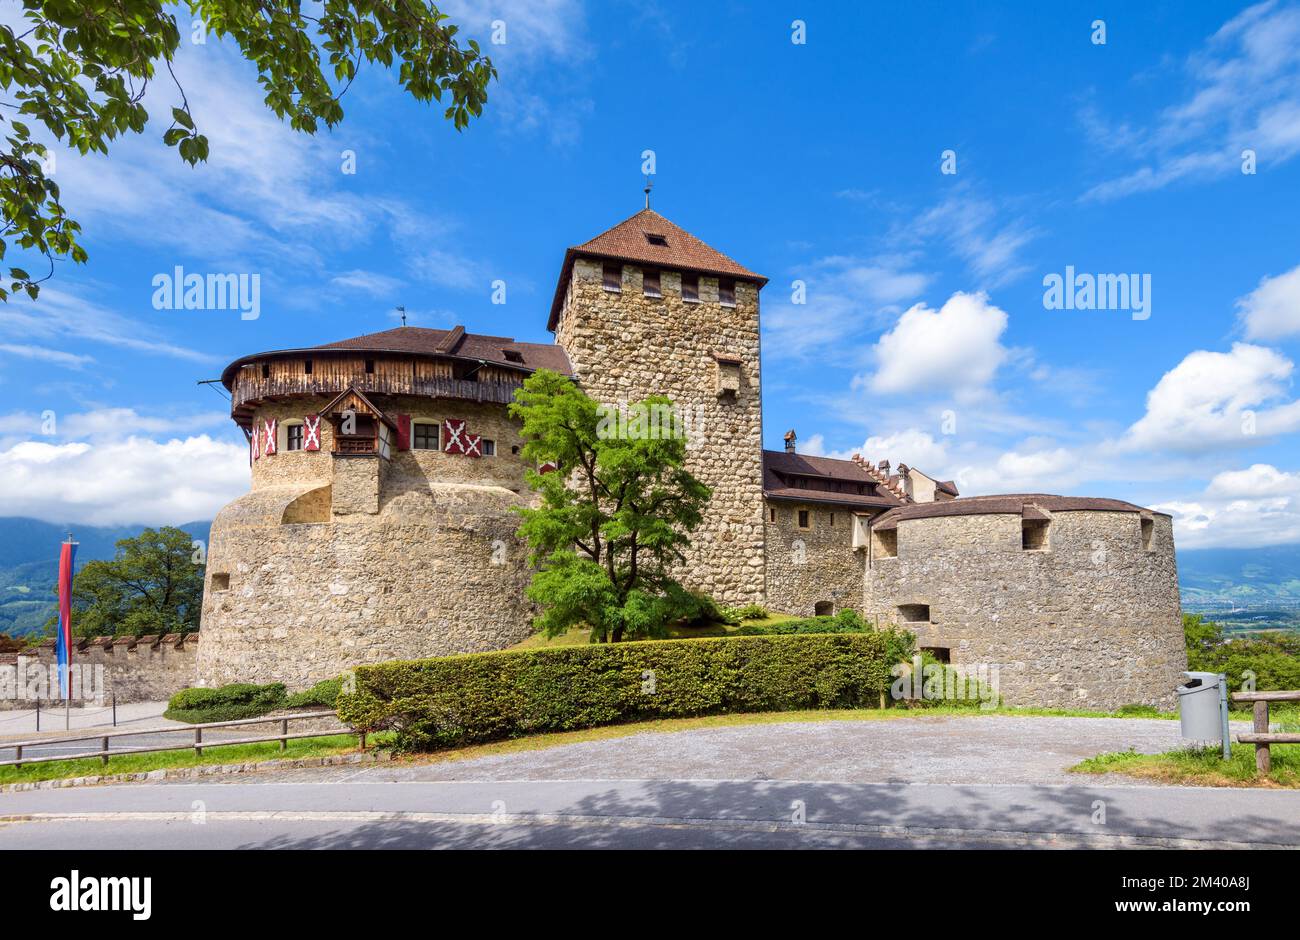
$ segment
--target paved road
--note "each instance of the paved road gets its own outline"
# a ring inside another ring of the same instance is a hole
[[[1041,847],[1241,847],[1247,844],[1300,846],[1300,792],[1157,787],[891,784],[844,784],[794,781],[628,780],[373,782],[288,783],[247,778],[243,782],[99,787],[4,794],[0,812],[0,848],[214,848],[699,847]]]

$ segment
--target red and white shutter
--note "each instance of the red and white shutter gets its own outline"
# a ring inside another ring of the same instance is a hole
[[[250,433],[248,433],[249,457],[250,467],[258,457],[258,449],[259,435],[255,425]]]
[[[264,422],[263,453],[268,456],[276,454],[277,419],[271,419]]]
[[[465,435],[465,447],[464,452],[466,456],[477,458],[482,456],[481,447],[481,435]]]
[[[539,465],[537,473],[544,475],[558,470],[558,466],[555,462],[547,461]]]
[[[312,414],[304,416],[303,447],[304,451],[318,451],[320,447],[320,431],[321,419],[319,415]]]
[[[445,438],[444,451],[448,453],[461,454],[466,453],[465,432],[465,420],[448,418],[443,423]]]
[[[410,449],[411,441],[411,415],[407,414],[398,414],[396,417],[397,431],[396,436],[396,446],[398,451],[405,451]]]

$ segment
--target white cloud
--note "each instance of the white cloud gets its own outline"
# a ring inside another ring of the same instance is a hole
[[[1199,350],[1191,353],[1164,375],[1148,394],[1146,414],[1129,428],[1124,440],[1118,444],[1123,450],[1162,448],[1173,450],[1200,451],[1210,446],[1254,446],[1262,439],[1300,429],[1300,401],[1284,400],[1294,367],[1291,361],[1273,349],[1237,342],[1228,353]]]
[[[5,493],[6,512],[50,521],[101,525],[178,523],[211,517],[225,504],[248,488],[247,447],[200,436],[162,442],[135,436],[104,443],[77,442],[60,444],[26,441],[0,451],[0,490]]]
[[[1165,187],[1174,182],[1240,173],[1243,149],[1256,150],[1260,168],[1281,164],[1300,154],[1300,8],[1271,1],[1254,5],[1231,19],[1185,64],[1194,86],[1186,99],[1165,109],[1149,129],[1121,122],[1110,128],[1091,105],[1081,115],[1090,135],[1115,155],[1115,142],[1123,141],[1123,150],[1138,154],[1144,165],[1092,187],[1084,196],[1084,200],[1108,200]]]
[[[960,398],[973,398],[984,392],[1009,352],[999,341],[1008,324],[1007,313],[989,302],[987,295],[957,292],[937,312],[922,303],[912,307],[901,316],[894,328],[881,337],[874,350],[877,369],[865,382],[875,393],[951,392]]]
[[[0,352],[6,353],[23,358],[44,361],[74,369],[78,369],[95,360],[91,356],[75,354],[39,346],[4,343],[0,345]]]
[[[331,278],[330,283],[335,286],[366,293],[379,297],[389,296],[404,284],[400,279],[376,272],[355,269]]]
[[[886,255],[865,258],[837,255],[822,258],[793,273],[792,280],[802,280],[805,285],[804,303],[796,304],[790,299],[773,300],[773,291],[786,291],[786,285],[771,284],[767,289],[763,317],[765,354],[783,358],[822,357],[831,349],[839,356],[866,332],[900,309],[898,305],[919,296],[929,282],[929,276],[911,269],[911,259],[906,256]],[[851,351],[846,365],[855,366],[860,364]]]
[[[964,187],[922,214],[899,232],[899,237],[916,240],[941,239],[968,265],[983,287],[996,287],[1015,279],[1028,268],[1019,259],[1021,250],[1039,235],[1038,231],[1019,219],[1003,220],[998,208],[992,201],[973,195]]]
[[[1176,543],[1182,548],[1219,547],[1253,547],[1300,542],[1300,472],[1286,472],[1268,464],[1255,464],[1247,469],[1218,473],[1201,494],[1154,505],[1153,509],[1170,513],[1174,518]]]
[[[221,357],[174,344],[166,340],[156,328],[122,315],[60,288],[44,286],[35,302],[23,295],[12,297],[7,304],[0,305],[0,335],[60,342],[79,340],[149,354],[203,363],[221,362]]]
[[[1300,265],[1289,271],[1277,276],[1263,278],[1257,288],[1235,302],[1248,339],[1274,340],[1300,333]]]

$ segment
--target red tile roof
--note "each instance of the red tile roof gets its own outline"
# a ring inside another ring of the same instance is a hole
[[[904,501],[884,486],[877,488],[875,496],[822,490],[789,485],[791,479],[819,479],[857,484],[878,484],[878,480],[853,461],[776,451],[763,450],[763,490],[765,498],[842,506],[864,509],[887,509],[898,506]]]
[[[468,333],[462,325],[449,330],[404,326],[308,348],[276,350],[244,356],[227,366],[222,375],[222,382],[229,388],[238,369],[249,362],[261,359],[333,351],[388,353],[481,360],[497,365],[529,372],[544,368],[571,375],[572,369],[565,350],[556,344],[516,342],[513,338]],[[521,361],[508,359],[505,354],[507,350],[518,354]]]
[[[554,331],[575,258],[580,257],[602,258],[665,269],[690,271],[754,281],[761,287],[768,279],[750,270],[713,248],[653,210],[647,208],[582,244],[567,249],[553,303],[548,328]],[[662,244],[653,243],[648,236],[662,238]]]

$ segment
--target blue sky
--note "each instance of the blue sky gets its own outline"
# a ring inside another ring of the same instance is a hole
[[[244,442],[215,391],[197,385],[242,353],[335,340],[396,325],[394,305],[405,304],[413,323],[550,341],[544,326],[563,252],[640,208],[642,151],[656,152],[654,208],[772,281],[763,292],[765,442],[775,448],[791,426],[808,452],[904,461],[958,482],[964,492],[1042,491],[1123,497],[1175,513],[1181,547],[1300,542],[1300,408],[1293,367],[1300,350],[1300,4],[954,4],[658,4],[454,0],[442,8],[483,42],[501,70],[483,118],[459,135],[433,109],[406,99],[390,74],[371,68],[346,94],[344,124],[311,138],[293,133],[263,108],[252,69],[216,40],[182,46],[177,69],[212,158],[191,170],[159,141],[177,92],[155,82],[146,134],[118,142],[107,159],[58,152],[55,173],[92,258],[86,266],[60,265],[38,301],[0,307],[0,477],[5,513],[76,523],[177,522],[210,516],[248,482]],[[247,322],[236,312],[154,310],[152,278],[179,265],[189,271],[261,274],[261,317]],[[1151,311],[1045,309],[1043,280],[1066,271],[1150,276]],[[495,279],[507,282],[507,304],[490,302]],[[490,44],[491,21],[505,22],[505,44]],[[1242,150],[1255,151],[1256,173],[1242,173]],[[792,43],[792,21],[805,21],[806,43]],[[794,281],[807,285],[807,303],[791,303]],[[955,152],[956,174],[942,173],[943,151]],[[343,151],[355,153],[356,174],[342,173]]]

